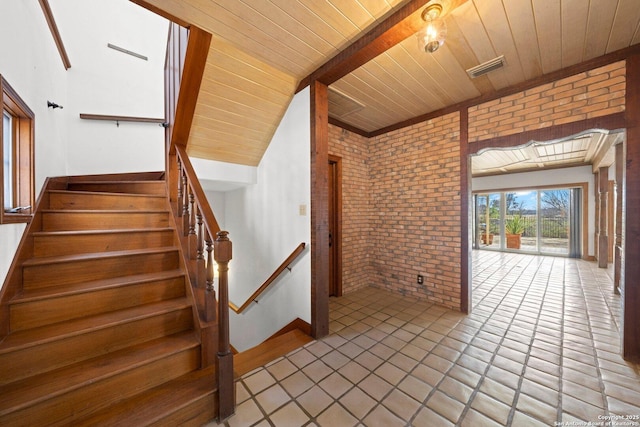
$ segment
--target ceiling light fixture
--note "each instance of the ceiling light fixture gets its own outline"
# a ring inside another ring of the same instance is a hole
[[[444,43],[447,31],[446,25],[443,19],[441,18],[443,7],[441,3],[436,2],[427,6],[423,11],[421,15],[422,19],[426,22],[426,26],[416,34],[420,49],[428,53],[432,53],[438,50]]]

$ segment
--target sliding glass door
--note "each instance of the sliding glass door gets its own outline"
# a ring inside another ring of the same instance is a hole
[[[474,194],[474,247],[477,248],[545,254],[580,256],[581,202],[580,189],[555,188],[540,190],[527,190]]]
[[[505,232],[506,248],[512,250],[516,250],[528,252],[536,252],[538,249],[538,221],[537,190],[528,191],[508,192],[504,193],[505,205],[505,214],[504,218]]]
[[[565,255],[569,255],[569,237],[570,189],[554,189],[541,192],[540,203],[541,246],[540,247],[541,252],[548,253],[556,253]]]

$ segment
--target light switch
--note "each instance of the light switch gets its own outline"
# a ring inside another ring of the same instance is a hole
[[[299,215],[302,216],[306,216],[307,214],[307,206],[304,204],[300,205],[299,206]]]

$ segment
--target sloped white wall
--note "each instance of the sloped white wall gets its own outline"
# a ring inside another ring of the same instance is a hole
[[[309,90],[307,89],[294,97],[257,170],[257,183],[225,193],[225,226],[233,243],[233,258],[230,264],[230,300],[237,305],[242,304],[270,275],[300,243],[305,242],[308,246],[295,263],[291,272],[286,270],[256,304],[252,304],[242,315],[230,314],[231,344],[240,351],[253,347],[296,318],[310,322],[311,303],[310,220],[310,108]],[[300,205],[306,206],[306,215],[300,215]]]
[[[66,139],[68,125],[66,110],[54,110],[47,107],[48,100],[64,106],[67,104],[68,75],[65,70],[38,1],[0,1],[0,72],[7,81],[35,114],[35,151],[36,173],[36,195],[47,176],[63,175],[66,171]]]
[[[67,169],[68,175],[164,170],[164,128],[156,124],[123,122],[118,126],[113,122],[107,122],[79,119],[79,113],[158,118],[164,118],[164,79],[163,75],[168,29],[168,21],[127,0],[49,0],[73,67],[68,70],[68,99],[64,107],[69,119]],[[107,47],[109,43],[148,57],[146,61]]]
[[[158,125],[122,123],[118,128],[115,124],[80,120],[79,113],[163,117],[163,70],[168,28],[167,21],[126,0],[51,0],[50,4],[71,63],[69,71],[65,69],[38,1],[2,0],[0,4],[0,73],[17,92],[35,114],[35,156],[36,196],[40,191],[46,177],[76,174],[90,174],[164,169],[163,141],[164,129]],[[2,283],[24,229],[24,224],[14,225],[0,225],[0,283]],[[107,42],[147,55],[150,61],[143,61],[107,48]],[[47,108],[47,100],[62,105],[63,109]]]
[[[65,106],[67,99],[68,78],[38,1],[0,1],[0,73],[35,114],[35,131],[36,195],[38,194],[47,176],[63,175],[66,170],[66,144],[67,124],[64,110],[52,110],[47,107],[47,99]],[[3,282],[25,228],[25,224],[0,224],[0,286]]]

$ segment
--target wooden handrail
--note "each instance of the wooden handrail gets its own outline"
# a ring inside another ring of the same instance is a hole
[[[65,70],[71,69],[71,64],[60,34],[51,9],[48,0],[39,0],[39,2],[43,11],[48,25],[52,34],[53,38],[62,60]]]
[[[211,236],[216,236],[221,230],[209,203],[204,191],[201,186],[194,169],[186,152],[185,146],[175,146],[176,150],[183,169],[191,185],[191,189],[193,193],[194,200],[198,207],[203,218],[203,221]]]
[[[165,118],[156,118],[140,117],[128,116],[106,115],[80,113],[79,115],[80,119],[92,120],[111,121],[115,121],[116,123],[123,122],[156,123],[165,125]]]
[[[229,302],[229,307],[236,313],[241,313],[266,290],[279,275],[302,253],[306,245],[304,242],[299,245],[271,275],[240,307],[237,306],[231,302]]]
[[[173,23],[170,28],[165,66],[165,107],[166,123],[162,120],[165,131],[165,170],[169,187],[168,196],[182,251],[182,262],[186,269],[190,284],[188,288],[197,312],[194,319],[201,343],[201,368],[215,364],[215,378],[217,385],[217,400],[218,420],[224,420],[235,412],[235,391],[234,372],[229,330],[228,265],[232,257],[232,245],[227,232],[221,230],[188,156],[186,146],[199,86],[206,61],[211,35],[194,27],[188,30],[186,52],[183,56],[185,29]],[[214,267],[216,263],[219,272],[217,294],[214,285]],[[102,120],[118,120],[116,116],[103,116]]]

